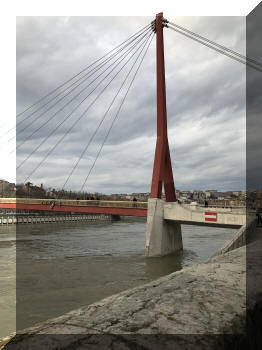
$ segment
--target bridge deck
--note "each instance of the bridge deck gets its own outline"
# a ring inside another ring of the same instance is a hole
[[[0,198],[0,208],[6,209],[36,211],[59,212],[102,214],[112,215],[147,217],[147,202],[119,201],[89,200],[54,200],[26,198]],[[177,202],[173,203],[165,203],[164,208],[164,219],[175,221],[186,224],[216,226],[225,226],[238,227],[244,225],[246,222],[246,213],[245,208],[240,209],[224,208],[205,208],[198,206],[194,208],[189,206],[180,205]]]
[[[61,212],[81,213],[104,214],[112,215],[131,216],[138,216],[147,217],[147,202],[114,201],[86,200],[49,200],[43,199],[21,198],[2,198],[0,201],[0,208],[5,209],[21,210],[38,211]]]
[[[182,223],[194,225],[218,226],[229,227],[239,227],[245,225],[247,217],[246,208],[208,208],[197,206],[187,206],[181,205],[177,203],[165,203],[164,208],[164,218],[167,220],[176,221]]]

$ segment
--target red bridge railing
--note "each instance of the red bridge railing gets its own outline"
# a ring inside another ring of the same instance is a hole
[[[0,208],[5,209],[39,211],[69,212],[78,213],[86,213],[105,214],[131,216],[147,216],[147,202],[123,201],[114,201],[92,200],[68,200],[44,199],[22,198],[0,198]]]

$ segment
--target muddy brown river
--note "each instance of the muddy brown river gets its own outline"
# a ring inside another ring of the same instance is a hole
[[[183,252],[160,258],[144,258],[146,219],[130,218],[125,218],[116,222],[85,222],[80,223],[24,225],[4,227],[0,226],[0,338],[9,334],[17,329],[21,329],[43,320],[60,315],[74,309],[94,302],[105,297],[124,290],[147,282],[180,269],[185,266],[206,260],[217,250],[232,238],[237,229],[213,228],[202,226],[182,226],[182,232],[184,248]],[[17,303],[15,316],[15,296]]]

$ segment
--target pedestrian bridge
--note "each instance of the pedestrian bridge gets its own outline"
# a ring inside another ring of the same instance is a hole
[[[0,198],[0,208],[14,210],[42,211],[53,212],[102,214],[126,216],[139,216],[146,217],[148,209],[148,202],[118,201],[92,200],[67,200],[20,198]],[[246,212],[245,208],[206,208],[196,205],[183,205],[176,202],[163,202],[163,219],[171,221],[176,221],[183,224],[218,226],[239,227],[246,224]]]
[[[52,212],[75,213],[102,214],[112,215],[129,216],[138,216],[147,217],[147,202],[114,201],[94,200],[85,200],[45,199],[23,198],[0,198],[0,208],[5,209],[17,210],[22,211],[41,211]]]
[[[246,224],[246,208],[215,208],[217,207],[207,208],[195,205],[182,205],[176,202],[172,203],[164,203],[164,219],[169,220],[176,221],[182,224],[202,225],[215,226],[234,227],[238,227],[242,226]]]

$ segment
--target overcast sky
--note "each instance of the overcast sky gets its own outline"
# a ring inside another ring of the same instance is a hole
[[[194,189],[245,190],[245,66],[191,40],[169,29],[165,29],[165,47],[168,131],[175,184],[178,189]],[[144,17],[17,17],[17,113],[18,113],[132,35],[150,22],[154,18]],[[110,193],[150,192],[156,136],[156,77],[155,38],[154,38],[124,105],[85,187],[86,191]],[[88,142],[128,71],[124,69],[117,78],[30,178],[31,182],[38,184],[42,183],[47,187],[61,187],[78,158]],[[17,125],[17,145],[21,144],[35,129],[40,129],[17,150],[17,165],[55,129],[53,135],[17,170],[17,181],[22,183],[34,168],[81,114],[91,101],[97,96],[103,86],[91,95],[61,127],[56,128],[73,109],[72,103],[48,122],[58,108],[57,106],[36,120],[40,112]],[[245,17],[167,17],[172,21],[239,52],[245,54]],[[65,188],[79,191],[122,99],[123,93],[119,97]],[[88,90],[84,91],[75,104],[91,91],[92,85]],[[29,114],[25,114],[16,120],[19,122]],[[70,94],[61,103],[69,100]]]

